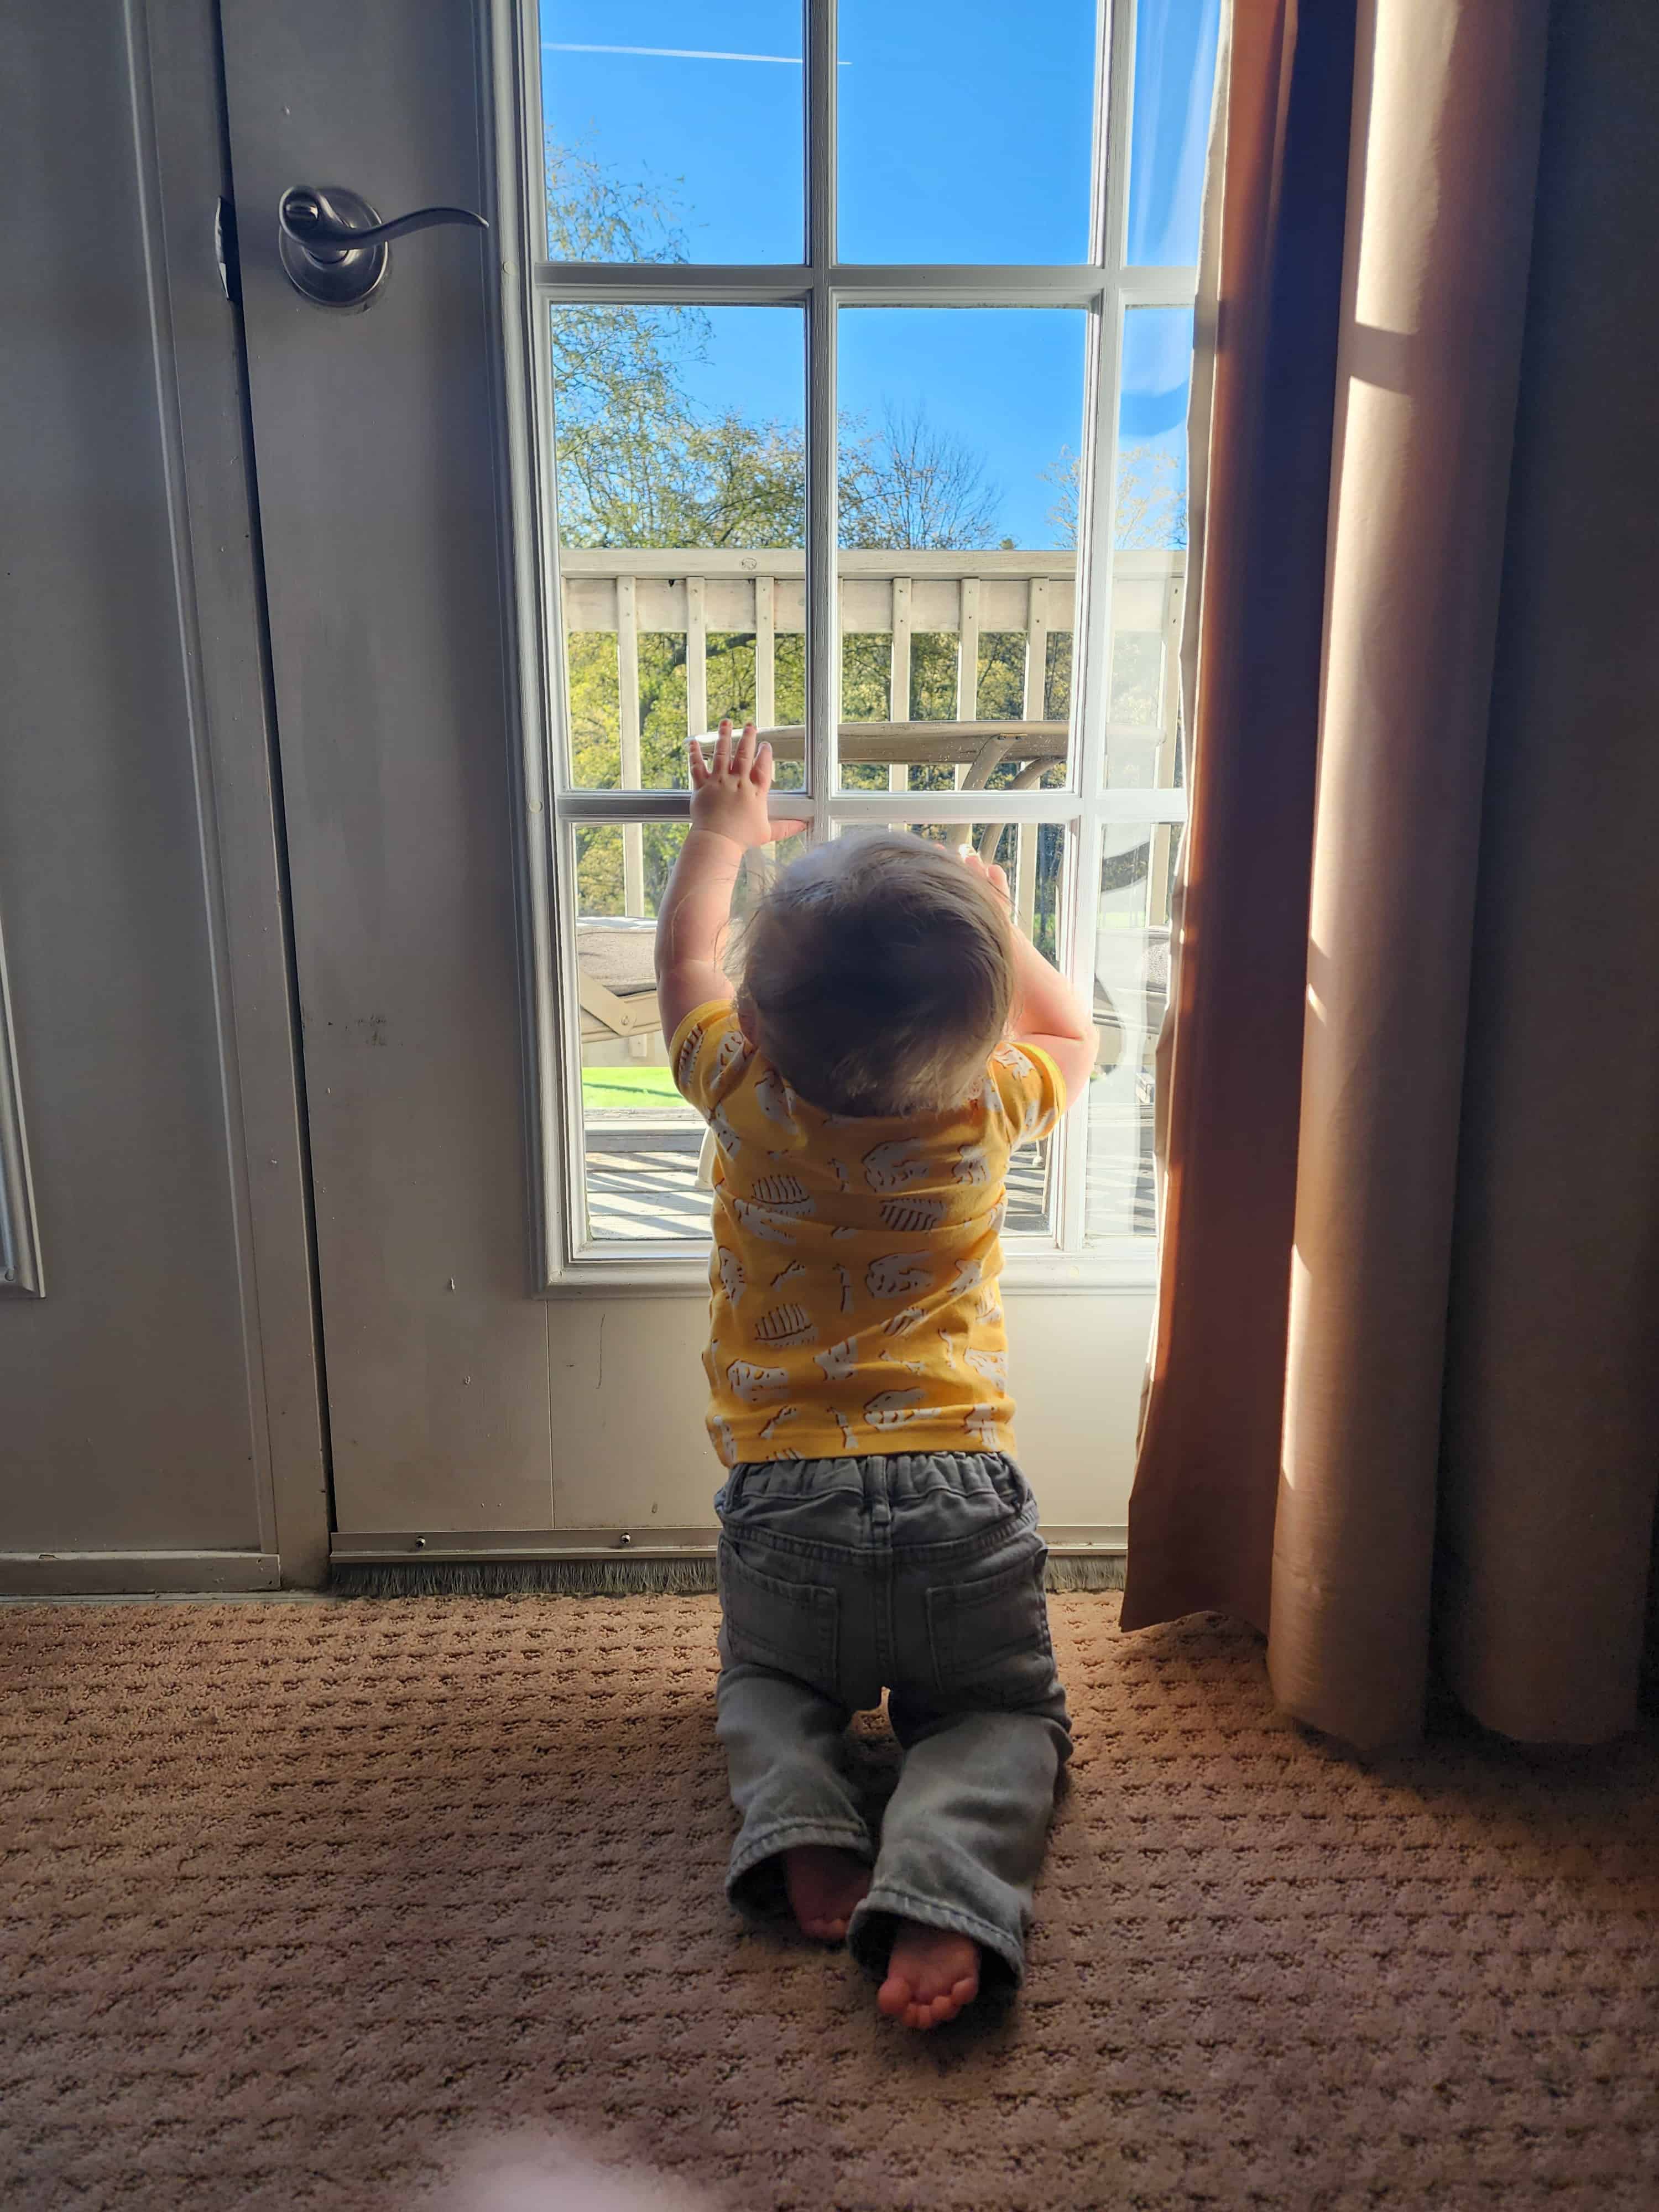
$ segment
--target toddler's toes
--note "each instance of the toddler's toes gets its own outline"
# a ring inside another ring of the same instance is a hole
[[[878,2008],[886,2016],[913,2028],[928,2029],[956,2016],[977,1995],[979,1985],[979,1951],[973,1941],[955,1932],[902,1921],[893,1944],[887,1976],[878,1994]]]
[[[854,1911],[871,1886],[871,1867],[851,1851],[833,1846],[802,1845],[785,1853],[786,1884],[791,1906],[802,1932],[819,1941],[837,1942],[844,1939]]]

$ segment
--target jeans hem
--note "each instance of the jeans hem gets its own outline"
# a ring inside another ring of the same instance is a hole
[[[1024,1946],[1020,1939],[975,1914],[887,1884],[878,1883],[854,1910],[847,1940],[853,1958],[873,1978],[884,1972],[894,1932],[884,1924],[888,1919],[906,1919],[969,1937],[988,1954],[986,1964],[998,1970],[990,1978],[994,1986],[1018,1987],[1024,1977]]]
[[[875,1848],[868,1830],[849,1822],[793,1819],[768,1823],[754,1838],[739,1838],[728,1868],[726,1887],[729,1903],[750,1918],[768,1922],[789,1916],[789,1909],[780,1860],[784,1850],[802,1845],[817,1844],[848,1849],[868,1864],[874,1865]]]

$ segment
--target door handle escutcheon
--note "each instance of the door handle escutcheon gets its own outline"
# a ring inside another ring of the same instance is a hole
[[[279,204],[279,258],[289,281],[302,295],[318,304],[343,307],[364,306],[383,280],[389,264],[389,240],[410,232],[447,224],[489,230],[483,217],[462,208],[440,206],[421,209],[384,223],[363,198],[346,188],[300,186],[285,191]]]

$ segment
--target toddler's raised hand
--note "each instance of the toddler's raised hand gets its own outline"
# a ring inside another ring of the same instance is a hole
[[[988,865],[970,846],[963,849],[962,857],[969,872],[981,878],[1001,900],[1006,907],[1011,907],[1012,902],[1006,872],[1000,866],[994,864]]]
[[[769,819],[766,799],[773,781],[774,765],[770,743],[757,743],[755,724],[747,722],[740,738],[734,742],[730,719],[720,721],[712,760],[705,761],[702,744],[695,738],[689,740],[689,759],[692,793],[691,816],[693,828],[717,834],[745,848],[793,836],[809,826],[802,819]]]

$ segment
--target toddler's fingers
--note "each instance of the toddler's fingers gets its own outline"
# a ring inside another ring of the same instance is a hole
[[[756,729],[753,721],[745,722],[741,737],[735,749],[732,763],[734,772],[742,777],[749,775],[756,756]]]
[[[689,737],[687,742],[691,786],[694,790],[700,789],[708,780],[709,771],[700,744],[696,737]]]
[[[770,741],[762,741],[755,751],[750,779],[761,791],[764,792],[770,787],[774,774],[774,757]],[[753,728],[751,724],[746,736],[752,735]]]
[[[985,882],[1006,902],[1012,903],[1006,872],[1000,866],[987,862],[970,846],[963,849],[962,858],[969,869]]]
[[[719,725],[713,763],[713,770],[716,775],[727,771],[731,764],[731,741],[732,731],[729,719],[723,719]]]

